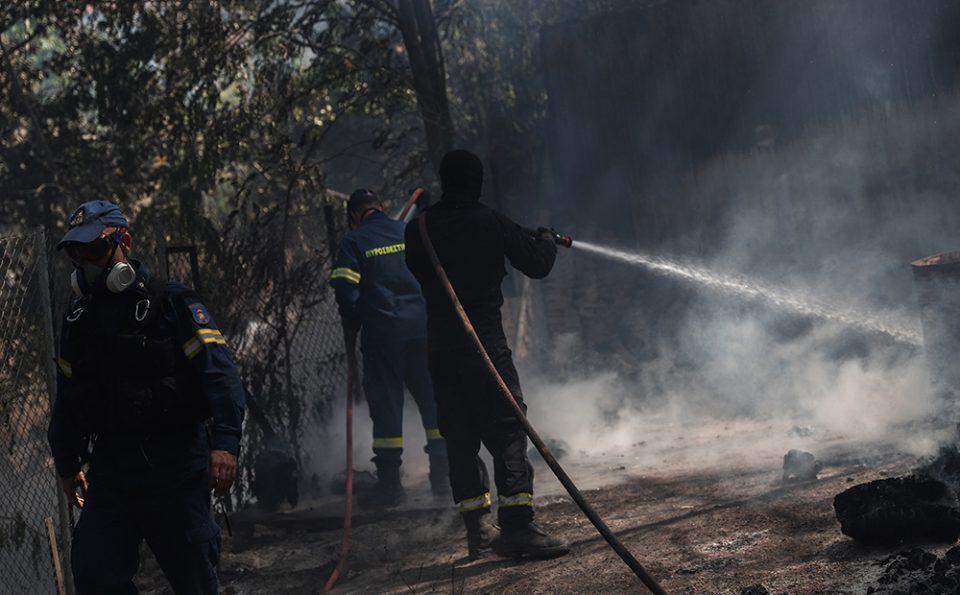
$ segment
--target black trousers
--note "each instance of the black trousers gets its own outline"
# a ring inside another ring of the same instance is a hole
[[[220,531],[211,514],[211,497],[205,470],[164,484],[147,488],[132,488],[101,484],[95,477],[91,477],[89,490],[79,521],[74,529],[72,545],[72,564],[75,586],[79,595],[137,594],[133,579],[140,565],[139,546],[146,539],[173,591],[178,594],[216,594],[219,589],[217,570],[221,546]]]
[[[450,479],[454,498],[461,512],[467,514],[488,512],[492,504],[486,467],[478,455],[481,444],[487,448],[494,460],[494,477],[498,494],[498,518],[503,527],[515,527],[533,521],[533,469],[527,457],[527,437],[521,425],[479,356],[472,350],[438,350],[430,347],[429,364],[437,406],[439,428],[446,442],[450,466]],[[492,361],[507,385],[524,410],[518,375],[508,348],[504,346],[490,353]]]

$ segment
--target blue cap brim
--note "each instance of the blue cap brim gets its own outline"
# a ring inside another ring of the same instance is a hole
[[[96,221],[89,224],[78,226],[67,231],[56,247],[57,251],[62,248],[67,244],[72,243],[88,243],[97,239],[107,227]]]

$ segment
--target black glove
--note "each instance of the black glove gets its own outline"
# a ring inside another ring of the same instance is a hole
[[[551,228],[543,227],[537,227],[537,237],[538,239],[552,242],[556,242],[556,240],[559,236],[559,233],[555,230]]]

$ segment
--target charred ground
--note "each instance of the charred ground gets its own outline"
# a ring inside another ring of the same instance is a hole
[[[816,452],[823,466],[817,481],[782,482],[782,456],[769,436],[783,436],[783,443],[796,443],[789,426],[771,421],[716,425],[713,453],[704,452],[709,432],[687,435],[667,430],[628,451],[569,458],[570,473],[582,481],[592,503],[669,593],[738,593],[760,583],[772,593],[864,593],[890,570],[880,563],[909,547],[904,545],[862,545],[843,535],[832,508],[835,495],[856,484],[907,474],[924,460],[885,442],[864,443],[821,434]],[[410,508],[376,516],[361,511],[356,518],[347,572],[336,590],[347,593],[502,592],[552,593],[637,592],[639,584],[542,467],[539,472],[538,517],[543,526],[572,543],[573,553],[561,559],[521,564],[493,557],[468,562],[459,521],[452,509],[435,509],[425,492],[413,498]],[[334,564],[340,537],[339,501],[332,497],[303,505],[299,510],[269,514],[246,512],[235,516],[235,537],[225,539],[222,578],[227,593],[316,593]],[[162,592],[162,579],[150,563],[141,585],[148,592]],[[949,545],[919,544],[935,555],[944,555]],[[414,487],[421,478],[410,477],[407,484]],[[743,447],[750,444],[763,445],[749,451]]]

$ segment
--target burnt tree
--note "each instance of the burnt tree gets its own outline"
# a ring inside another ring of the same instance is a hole
[[[430,0],[369,0],[373,4],[380,4],[386,13],[390,14],[403,39],[404,49],[410,65],[412,82],[424,127],[425,139],[430,160],[436,170],[444,153],[453,147],[454,128],[450,112],[443,55],[432,6]]]

